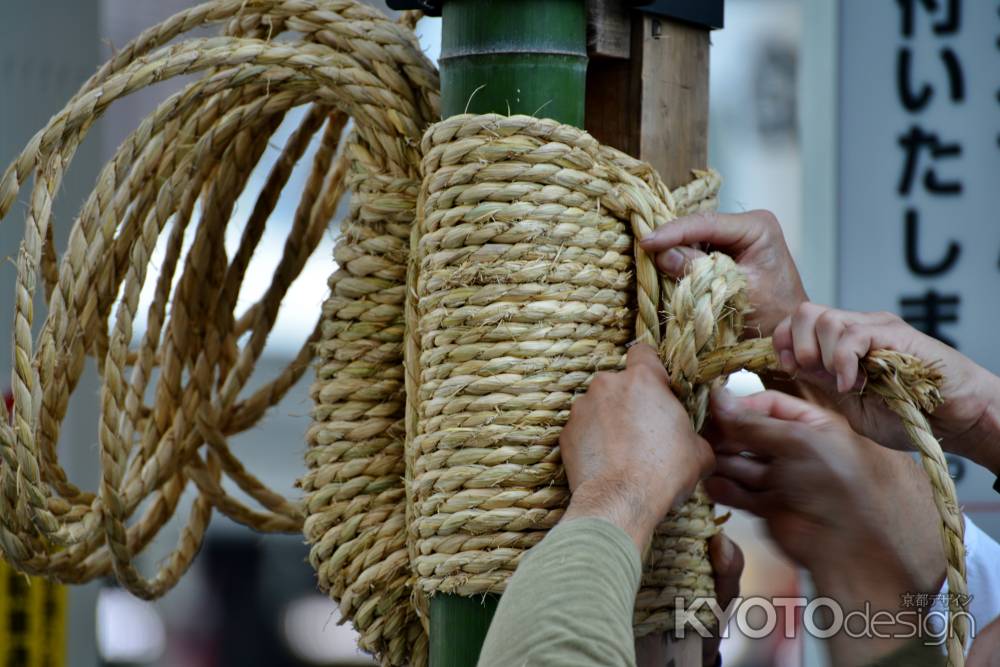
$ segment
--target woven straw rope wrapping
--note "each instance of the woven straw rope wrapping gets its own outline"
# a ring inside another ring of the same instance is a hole
[[[361,635],[361,647],[380,655],[390,664],[421,663],[426,660],[427,642],[424,630],[415,620],[410,602],[410,570],[406,539],[406,507],[405,502],[403,349],[405,286],[409,238],[419,182],[411,176],[387,179],[369,151],[359,144],[349,146],[352,163],[351,183],[357,186],[333,257],[339,266],[329,280],[331,294],[323,307],[322,338],[317,347],[319,366],[312,392],[315,403],[306,461],[311,471],[300,482],[307,495],[306,538],[314,544],[309,555],[322,587],[340,601],[342,613],[353,620]]]
[[[320,581],[361,633],[361,645],[392,665],[426,662],[426,593],[501,590],[521,555],[557,520],[568,498],[555,444],[570,403],[598,370],[620,368],[626,342],[637,338],[657,345],[696,427],[703,422],[709,382],[744,365],[760,370],[774,364],[769,340],[735,344],[745,309],[741,276],[722,254],[698,262],[679,284],[663,280],[633,242],[676,215],[713,207],[718,178],[708,172],[671,194],[649,166],[597,143],[581,130],[531,118],[490,116],[449,119],[420,134],[437,116],[437,72],[418,50],[409,13],[399,25],[354,0],[216,0],[175,15],[120,50],[34,138],[0,180],[0,219],[8,214],[23,183],[33,177],[16,284],[13,427],[0,415],[0,545],[6,558],[23,571],[77,583],[113,573],[133,594],[154,598],[169,589],[190,565],[214,509],[260,531],[305,531]],[[877,352],[864,362],[874,388],[898,412],[923,458],[941,515],[952,592],[965,592],[961,518],[941,451],[923,416],[938,400],[934,373],[904,355]],[[635,619],[638,636],[669,626],[673,600],[712,592],[704,542],[717,528],[701,491],[658,529],[646,559]],[[315,354],[318,360],[303,502],[284,499],[245,470],[227,440],[256,423],[296,382]],[[59,258],[53,243],[52,201],[76,149],[96,119],[118,98],[174,76],[200,75],[143,121],[102,170]],[[320,322],[290,366],[255,392],[243,392],[289,287],[318,243],[345,189],[352,198]],[[61,424],[88,355],[96,359],[102,381],[98,429],[102,475],[98,493],[81,490],[65,477],[57,453]],[[293,168],[317,134],[322,137],[270,289],[250,308],[236,313],[236,301],[253,253]],[[230,258],[223,243],[237,199],[287,110],[312,104],[271,170]],[[190,481],[199,492],[178,545],[153,578],[145,579],[132,562],[173,514]],[[157,240],[167,243],[144,336],[133,341],[132,324]],[[224,37],[170,43],[185,32],[208,23],[225,23]],[[33,336],[33,302],[39,277],[45,286],[46,318]],[[264,508],[251,508],[222,488],[223,475]],[[948,651],[958,665],[966,630],[960,618]],[[339,142],[349,116],[355,124],[346,148]],[[271,42],[282,31],[298,34],[292,41]]]
[[[602,146],[582,130],[529,117],[459,116],[438,123],[425,135],[420,227],[416,238],[416,326],[410,329],[420,358],[407,360],[417,388],[410,405],[416,413],[411,447],[413,565],[423,592],[470,594],[501,591],[525,550],[537,543],[558,520],[569,498],[558,454],[558,437],[575,396],[583,392],[596,371],[621,369],[627,344],[636,338],[636,281],[633,228],[649,230],[674,216],[657,192],[666,192],[644,164]],[[636,605],[636,632],[640,635],[670,627],[675,596],[712,596],[713,583],[706,555],[706,539],[716,532],[710,504],[700,492],[658,531],[646,564],[643,588]],[[679,193],[697,198],[683,203],[685,210],[711,205],[719,179],[712,173]],[[658,341],[661,315],[655,312],[639,326],[653,328],[649,342]]]

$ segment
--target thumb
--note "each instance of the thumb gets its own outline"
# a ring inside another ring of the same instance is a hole
[[[836,420],[836,414],[805,400],[780,391],[768,390],[741,397],[737,397],[724,388],[714,389],[711,397],[715,415],[724,422],[745,420],[756,421],[759,416],[782,421],[795,422],[819,426]]]
[[[706,256],[704,252],[690,247],[682,246],[677,246],[661,252],[658,252],[655,257],[655,262],[660,271],[666,274],[676,278],[682,277],[690,263],[699,258]]]
[[[739,546],[722,533],[718,533],[710,539],[708,545],[709,557],[714,573],[716,596],[720,607],[725,609],[733,599],[739,595],[739,585],[745,562],[744,556]]]
[[[800,399],[778,391],[770,390],[749,396],[738,398],[724,389],[715,389],[711,396],[712,413],[719,435],[712,443],[717,453],[749,451],[760,456],[771,457],[780,457],[790,454],[809,441],[810,435],[814,430],[831,425],[838,419],[834,414]],[[802,425],[812,427],[803,430]]]
[[[722,533],[718,533],[708,541],[708,552],[714,575],[716,596],[719,607],[725,611],[740,592],[739,585],[745,562],[743,553],[738,545]],[[703,646],[703,665],[711,666],[719,664],[718,653],[721,632],[728,619],[721,618],[714,636],[706,640]]]

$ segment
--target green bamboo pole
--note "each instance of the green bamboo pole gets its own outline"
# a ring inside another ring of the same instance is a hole
[[[466,113],[524,114],[550,118],[582,128],[584,120],[586,70],[586,15],[584,0],[445,0],[443,7],[442,48],[440,63],[443,117]],[[437,595],[430,600],[430,667],[474,667],[499,599],[497,595],[466,597],[454,595]]]
[[[584,115],[586,68],[586,14],[583,0],[445,0],[443,10],[441,72],[442,116],[446,117],[463,113],[494,113],[535,115],[582,127]]]

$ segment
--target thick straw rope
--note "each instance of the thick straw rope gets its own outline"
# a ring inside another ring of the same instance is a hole
[[[0,537],[7,557],[28,572],[44,572],[66,581],[83,581],[115,571],[129,590],[149,598],[168,590],[195,554],[212,507],[260,530],[297,531],[301,525],[303,509],[267,489],[243,469],[226,444],[227,437],[252,425],[296,381],[310,361],[316,333],[287,370],[250,396],[238,397],[274,323],[281,298],[324,232],[341,193],[342,164],[331,166],[346,111],[357,120],[357,143],[370,145],[387,170],[416,173],[417,156],[412,146],[436,109],[437,77],[409,32],[368,7],[351,2],[247,2],[243,0],[200,5],[143,34],[96,74],[30,143],[0,181],[0,215],[8,213],[24,180],[35,177],[17,270],[13,429],[3,427],[4,463]],[[97,186],[71,231],[67,252],[58,264],[52,244],[51,201],[67,164],[91,124],[115,99],[170,77],[197,72],[207,73],[166,101],[130,136],[100,174]],[[69,395],[82,373],[86,354],[97,358],[103,379],[101,424],[102,480],[99,495],[79,491],[66,481],[54,452]],[[293,166],[324,121],[328,127],[272,285],[263,298],[237,318],[231,312],[249,260]],[[220,242],[237,196],[286,109],[318,101],[276,164],[243,232],[238,253],[227,259]],[[178,548],[152,582],[138,576],[130,562],[171,514],[188,479],[201,491]],[[128,351],[138,295],[155,242],[169,225],[171,231],[146,334],[136,351]],[[162,45],[199,24],[229,20],[228,36]],[[39,267],[45,282],[49,312],[36,338],[32,336],[33,299]],[[262,514],[229,496],[218,483],[222,471],[267,509]],[[171,284],[181,260],[183,235],[199,202],[199,219],[175,286]],[[259,40],[288,28],[302,33],[303,41],[289,44]],[[123,523],[150,496],[143,518],[125,534]],[[70,547],[49,557],[46,543]]]
[[[561,516],[569,495],[558,454],[558,438],[574,397],[583,392],[596,372],[621,368],[628,341],[636,339],[634,233],[646,233],[672,217],[673,200],[657,196],[651,185],[665,191],[647,165],[599,144],[582,130],[530,117],[457,116],[438,123],[425,134],[421,218],[414,239],[413,297],[415,302],[408,371],[414,379],[410,393],[412,546],[419,585],[424,593],[448,592],[466,595],[501,591],[525,550],[538,542]],[[675,596],[706,597],[714,594],[705,540],[717,531],[710,505],[701,491],[658,531],[648,559],[635,617],[638,636],[669,627]],[[711,310],[703,346],[710,350],[717,339],[735,343],[741,308],[730,302],[740,294],[741,279],[730,259],[717,255],[701,280],[686,279],[672,294],[665,313],[670,323],[667,340],[687,340],[683,332],[695,325],[702,297]],[[660,342],[659,275],[648,265],[639,267],[639,338]],[[695,200],[682,206],[698,206],[713,198],[719,179],[709,172],[683,192]],[[703,421],[707,386],[690,396],[698,425]],[[668,356],[697,361],[693,348],[669,350]],[[724,264],[730,273],[715,281],[716,264]]]
[[[527,117],[457,116],[427,128],[437,117],[437,75],[407,28],[352,0],[217,0],[174,16],[119,51],[33,139],[0,180],[0,218],[7,216],[23,183],[34,178],[16,271],[13,428],[0,418],[0,544],[7,559],[22,570],[76,583],[113,573],[125,587],[144,598],[164,594],[190,565],[214,509],[260,531],[304,531],[319,579],[361,634],[361,646],[393,665],[426,663],[426,595],[444,592],[472,594],[501,590],[520,558],[558,519],[569,498],[555,443],[572,401],[599,370],[620,368],[627,343],[638,338],[657,345],[697,428],[703,423],[710,384],[738,367],[773,367],[769,340],[736,345],[747,305],[737,267],[722,254],[698,262],[680,283],[663,280],[633,241],[684,212],[712,207],[719,178],[708,172],[671,194],[648,165],[599,144],[581,130]],[[705,542],[717,530],[711,507],[701,491],[658,528],[648,555],[634,619],[637,636],[670,627],[674,598],[713,593]],[[961,519],[943,456],[921,412],[935,408],[937,378],[914,359],[878,352],[864,362],[873,388],[900,414],[923,459],[941,512],[952,593],[965,593]],[[103,169],[59,259],[53,244],[52,201],[74,152],[96,119],[118,98],[173,76],[199,75],[142,122]],[[253,425],[296,382],[315,354],[318,363],[302,502],[285,500],[245,470],[227,439]],[[286,292],[316,246],[346,188],[352,194],[326,302],[316,329],[287,369],[254,393],[243,393]],[[77,489],[65,476],[56,449],[67,404],[90,355],[101,375],[101,484],[97,493]],[[233,311],[248,265],[292,168],[318,132],[322,138],[270,290],[242,314]],[[268,175],[231,258],[223,243],[235,203],[286,110],[308,103],[309,111]],[[173,514],[189,481],[199,492],[177,547],[152,579],[144,577],[132,562]],[[167,247],[144,335],[136,341],[132,327],[153,249],[162,237]],[[170,43],[187,30],[225,22],[224,36]],[[45,288],[46,318],[36,332],[33,308],[39,275]],[[949,651],[957,666],[967,630],[959,617]],[[223,475],[262,506],[251,508],[222,488]],[[355,125],[345,147],[339,143],[349,116]],[[298,34],[292,41],[273,41],[282,31]]]

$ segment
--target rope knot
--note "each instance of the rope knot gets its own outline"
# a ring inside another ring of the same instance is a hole
[[[701,358],[717,349],[735,344],[742,333],[744,316],[750,307],[745,292],[746,280],[732,259],[721,253],[713,253],[693,261],[685,276],[675,284],[664,283],[664,312],[667,326],[659,350],[671,377],[671,385],[677,396],[685,403],[696,429],[700,429],[706,416],[709,390],[713,382],[722,382],[721,377],[709,382],[699,381],[698,371]]]

